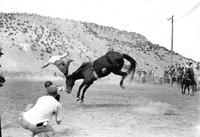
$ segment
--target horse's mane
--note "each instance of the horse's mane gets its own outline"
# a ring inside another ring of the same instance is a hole
[[[82,72],[85,67],[89,65],[91,65],[91,63],[89,62],[86,62],[82,63],[82,64],[76,71],[71,74],[72,75],[76,75],[81,73],[79,72]]]

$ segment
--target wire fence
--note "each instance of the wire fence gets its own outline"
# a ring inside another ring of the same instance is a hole
[[[137,70],[139,71],[136,71],[135,77],[135,81],[138,83],[144,83],[159,84],[170,84],[170,75],[165,73],[164,74],[159,76],[160,75],[155,75],[157,74],[153,73],[153,71],[148,71],[148,72],[141,70]],[[197,85],[197,89],[200,90],[200,74],[196,75],[195,74],[195,78]]]

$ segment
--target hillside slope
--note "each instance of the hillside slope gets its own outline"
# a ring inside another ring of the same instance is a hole
[[[87,61],[90,59],[94,60],[107,52],[108,50],[113,49],[130,55],[138,62],[138,69],[148,70],[152,70],[159,75],[162,75],[164,69],[170,65],[170,52],[165,48],[152,43],[143,36],[137,33],[124,31],[110,27],[107,27],[91,23],[73,21],[56,18],[45,17],[33,14],[5,13],[0,13],[0,45],[2,48],[5,55],[2,58],[2,69],[8,73],[13,73],[23,75],[29,74],[34,75],[52,74],[55,72],[59,72],[55,66],[50,66],[42,71],[40,68],[51,55],[61,54],[67,52],[69,53],[71,58],[75,60],[70,67],[70,71],[72,71],[80,65],[82,61]],[[174,61],[181,63],[186,61],[188,59],[178,54],[174,54]]]

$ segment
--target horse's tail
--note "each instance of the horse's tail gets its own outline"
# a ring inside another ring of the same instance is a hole
[[[132,57],[126,54],[121,54],[123,55],[123,59],[124,58],[130,62],[131,64],[128,71],[128,74],[131,74],[131,78],[130,76],[131,82],[134,78],[134,76],[137,63]]]

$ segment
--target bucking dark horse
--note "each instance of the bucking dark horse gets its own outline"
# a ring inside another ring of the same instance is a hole
[[[135,60],[133,58],[126,54],[122,54],[118,52],[114,51],[108,51],[107,53],[96,60],[92,63],[90,62],[84,63],[74,72],[66,77],[66,91],[67,93],[71,93],[71,92],[76,80],[81,79],[83,79],[83,81],[81,85],[79,87],[77,94],[77,101],[80,101],[82,104],[84,101],[84,95],[86,91],[93,83],[93,82],[99,78],[104,77],[110,74],[111,73],[122,76],[120,83],[120,85],[124,90],[124,87],[123,82],[126,77],[126,76],[130,74],[130,79],[133,80],[134,72],[135,74],[136,64],[137,64]],[[121,71],[122,68],[124,64],[124,59],[125,59],[130,62],[130,66],[127,72],[125,72]],[[83,88],[83,90],[80,98],[81,89]]]

